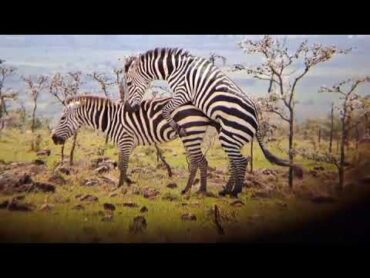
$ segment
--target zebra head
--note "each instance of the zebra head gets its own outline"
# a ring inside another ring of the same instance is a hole
[[[150,84],[150,79],[144,76],[141,70],[140,63],[140,57],[131,56],[133,57],[128,58],[125,64],[125,90],[127,93],[125,103],[125,109],[134,112],[138,110],[146,90]]]
[[[56,127],[52,130],[52,139],[55,144],[64,144],[65,141],[73,135],[74,135],[81,125],[82,124],[78,116],[78,109],[81,105],[81,103],[78,99],[74,101],[66,101],[66,105]]]

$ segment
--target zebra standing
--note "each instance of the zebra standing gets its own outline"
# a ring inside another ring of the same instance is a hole
[[[219,138],[222,146],[229,157],[231,172],[230,178],[225,187],[220,193],[222,195],[229,194],[236,197],[242,190],[248,159],[241,154],[241,149],[244,145],[252,140],[255,134],[266,157],[272,162],[282,166],[293,166],[296,171],[300,169],[296,166],[290,165],[289,162],[273,156],[264,146],[261,135],[258,129],[258,122],[256,108],[254,104],[242,91],[237,85],[207,59],[194,56],[182,49],[174,48],[158,48],[148,51],[136,57],[132,57],[125,62],[126,85],[128,93],[127,106],[135,112],[152,80],[166,80],[173,93],[173,98],[164,105],[162,113],[172,128],[176,130],[180,136],[187,136],[187,129],[174,121],[171,115],[172,111],[185,103],[190,102],[212,120],[219,124]]]
[[[60,119],[56,127],[52,132],[52,139],[55,144],[62,144],[78,130],[82,126],[87,126],[101,131],[107,134],[112,141],[118,145],[119,149],[119,162],[120,176],[118,186],[122,186],[126,181],[129,185],[131,182],[127,175],[127,171],[129,158],[134,148],[138,145],[146,145],[171,141],[178,137],[177,133],[173,130],[162,116],[161,110],[170,100],[170,98],[159,98],[142,102],[139,109],[135,112],[127,111],[121,103],[111,101],[107,98],[95,96],[84,96],[69,97],[65,102],[66,106]],[[189,177],[185,188],[182,193],[187,192],[191,187],[194,181],[198,168],[200,168],[200,192],[206,192],[207,174],[208,163],[201,150],[201,144],[206,131],[209,126],[216,126],[200,111],[191,105],[183,105],[174,111],[171,115],[177,123],[187,128],[188,132],[187,136],[181,138],[189,158]]]

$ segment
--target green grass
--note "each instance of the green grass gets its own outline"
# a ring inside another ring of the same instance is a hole
[[[240,208],[229,205],[234,199],[198,196],[195,187],[189,195],[184,196],[179,193],[187,181],[187,166],[184,150],[179,140],[161,145],[167,160],[173,169],[175,175],[171,178],[168,177],[165,169],[156,169],[157,164],[155,148],[151,146],[142,146],[137,148],[130,159],[129,172],[133,169],[141,169],[141,173],[135,172],[130,176],[137,183],[129,189],[115,189],[108,185],[92,187],[81,186],[81,181],[86,178],[91,178],[96,176],[88,166],[90,160],[98,156],[98,151],[104,144],[104,137],[94,132],[83,130],[78,134],[78,145],[75,156],[76,163],[74,167],[76,174],[64,177],[69,181],[66,185],[58,186],[56,193],[26,193],[25,201],[35,205],[36,209],[31,212],[16,212],[0,209],[0,241],[31,242],[210,242],[231,241],[239,239],[251,239],[265,233],[300,224],[307,220],[333,212],[338,206],[331,204],[318,205],[304,200],[298,199],[290,192],[271,198],[255,199],[251,198],[252,189],[245,189],[239,199],[246,204]],[[22,133],[18,130],[5,130],[0,136],[0,158],[6,162],[21,161],[31,161],[38,157],[30,149],[32,134]],[[38,130],[42,137],[40,149],[49,149],[53,152],[46,160],[48,170],[32,178],[39,181],[47,180],[56,164],[60,159],[60,146],[56,146],[51,142],[49,133],[45,130]],[[225,154],[217,141],[207,154],[210,167],[227,172],[228,163]],[[134,217],[144,215],[148,224],[145,232],[141,234],[130,234],[129,229]],[[257,144],[254,144],[254,168],[280,168],[270,164],[263,156]],[[161,193],[153,201],[132,193],[135,188],[151,187],[158,189]],[[215,204],[220,208],[225,235],[218,235],[211,211]],[[116,207],[112,223],[101,221],[104,212],[103,203],[113,203]],[[322,181],[309,176],[302,181],[296,181],[298,187],[319,188]],[[81,202],[74,197],[78,194],[92,194],[99,198],[98,202]],[[209,191],[216,194],[224,184],[217,183],[212,179],[208,179]],[[105,155],[117,160],[117,149],[110,144]],[[197,216],[197,221],[183,221],[180,216],[185,213],[193,213]],[[307,169],[317,164],[298,158],[297,161]],[[54,206],[51,211],[39,211],[40,206],[46,202]],[[275,144],[268,144],[272,151],[278,155],[284,156]],[[135,202],[140,206],[136,208],[123,207],[123,202]],[[118,169],[104,175],[118,180]],[[286,179],[279,179],[279,185],[287,192]],[[176,200],[172,201],[161,199],[167,194],[175,195]],[[165,188],[169,182],[176,182],[178,187],[174,189]],[[85,210],[75,210],[71,208],[79,204],[85,205]],[[14,196],[0,195],[1,202]],[[64,153],[68,154],[71,142],[67,142]],[[147,206],[148,212],[140,213],[141,206]],[[299,141],[299,145],[309,147],[307,142]],[[332,166],[325,165],[326,169],[332,170]],[[280,202],[286,203],[286,207],[281,207]],[[221,178],[226,182],[228,175]],[[115,191],[118,195],[110,198]],[[248,148],[243,152],[248,155]],[[284,146],[284,140],[280,145]],[[62,198],[68,202],[62,202]]]

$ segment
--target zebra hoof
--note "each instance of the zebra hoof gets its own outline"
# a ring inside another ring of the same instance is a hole
[[[187,193],[189,191],[185,189],[184,189],[181,191],[181,195],[183,195]]]

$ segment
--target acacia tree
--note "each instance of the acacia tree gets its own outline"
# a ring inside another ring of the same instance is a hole
[[[289,126],[288,138],[289,160],[293,166],[294,161],[294,132],[296,96],[297,86],[300,82],[314,66],[325,62],[329,60],[337,53],[344,53],[348,51],[338,49],[334,46],[324,46],[320,44],[308,45],[308,41],[304,41],[293,51],[289,50],[286,44],[286,40],[275,39],[270,36],[265,36],[259,40],[253,40],[245,39],[238,44],[247,54],[257,54],[262,56],[263,61],[260,65],[245,67],[246,73],[257,79],[269,82],[268,92],[270,93],[270,101],[269,112],[276,114]],[[288,185],[293,188],[293,168],[289,167]],[[243,68],[239,64],[237,69]]]
[[[358,79],[350,79],[342,81],[330,87],[322,86],[319,91],[321,93],[331,93],[338,94],[342,103],[338,108],[341,122],[340,147],[340,151],[339,158],[331,155],[329,156],[333,164],[337,166],[338,170],[339,182],[337,187],[338,191],[343,189],[344,181],[344,175],[346,155],[345,149],[345,145],[347,141],[350,130],[358,126],[369,112],[367,105],[361,100],[364,100],[357,91],[359,85],[366,82],[370,82],[370,76]],[[357,113],[356,120],[354,118],[354,113]]]
[[[8,65],[4,65],[5,61],[0,59],[0,119],[2,118],[4,114],[6,115],[8,114],[7,110],[6,101],[9,100],[14,100],[18,94],[12,90],[4,88],[6,80],[7,79],[11,76],[15,74],[16,70],[16,68]]]
[[[215,64],[216,60],[220,60],[222,61],[222,65],[225,66],[226,62],[226,57],[217,54],[213,52],[211,53],[210,54],[210,55],[208,59],[212,64]]]
[[[109,93],[108,88],[116,83],[117,82],[113,82],[107,75],[103,73],[93,72],[92,74],[88,74],[88,76],[89,76],[98,83],[105,96],[105,97],[110,98],[110,94]]]
[[[37,76],[31,77],[33,76],[26,77],[22,77],[23,80],[26,84],[28,91],[29,92],[33,102],[32,118],[31,131],[34,132],[36,125],[35,126],[36,115],[37,105],[39,96],[42,91],[46,89],[48,85],[47,83],[48,79],[47,76],[41,75]]]
[[[51,81],[49,85],[49,93],[53,96],[64,106],[65,104],[65,100],[69,97],[78,95],[79,90],[82,83],[82,74],[79,70],[75,72],[69,72],[63,76],[61,73],[57,73],[52,76]],[[73,165],[73,161],[77,138],[78,133],[76,132],[73,137],[71,150],[70,151],[69,161],[70,165]],[[64,143],[61,147],[61,161],[63,164],[64,158]]]

